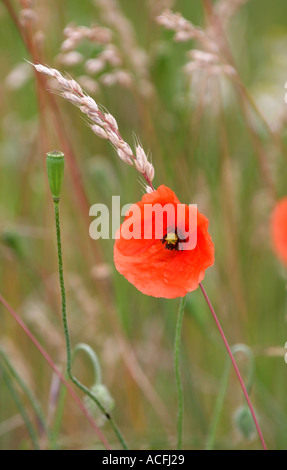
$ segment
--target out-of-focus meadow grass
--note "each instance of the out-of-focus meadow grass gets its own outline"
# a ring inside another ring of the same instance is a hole
[[[99,87],[94,97],[116,117],[124,138],[132,143],[132,132],[139,136],[144,148],[151,151],[156,172],[155,185],[165,184],[173,189],[183,203],[196,203],[210,221],[210,230],[215,246],[215,265],[206,272],[204,283],[231,344],[246,343],[255,354],[255,374],[251,394],[268,446],[273,449],[286,449],[287,422],[286,367],[284,360],[284,345],[287,340],[286,319],[286,295],[283,269],[273,255],[270,242],[269,224],[274,196],[260,169],[262,158],[279,197],[286,193],[286,106],[284,102],[284,85],[287,78],[287,5],[285,0],[251,0],[239,9],[228,25],[228,38],[244,85],[274,132],[272,139],[262,120],[239,96],[230,80],[226,79],[200,100],[200,83],[189,85],[183,70],[187,53],[194,43],[174,43],[172,34],[157,23],[155,17],[168,1],[117,2],[134,29],[136,41],[147,54],[147,79],[153,93],[146,97],[136,84],[130,90],[119,85]],[[53,94],[59,119],[57,123],[46,94],[35,85],[35,76],[23,59],[32,60],[2,0],[0,6],[0,117],[0,292],[17,312],[63,371],[65,366],[65,347],[61,321],[53,209],[45,172],[45,153],[56,148],[63,150],[63,139],[69,142],[80,173],[80,179],[71,175],[71,159],[67,157],[61,209],[64,266],[72,344],[85,341],[94,348],[101,362],[103,378],[115,400],[114,416],[131,448],[175,448],[177,401],[173,367],[173,347],[178,301],[145,297],[115,271],[113,263],[113,239],[93,241],[89,238],[89,206],[99,201],[111,207],[112,195],[120,195],[122,204],[138,201],[144,193],[135,170],[122,163],[108,143],[96,137],[86,125],[80,112]],[[226,360],[226,352],[200,290],[189,294],[184,320],[181,361],[185,400],[184,419],[184,449],[204,448],[212,419]],[[54,430],[57,414],[57,382],[48,365],[5,309],[0,306],[0,345],[42,406],[48,425]],[[32,8],[37,14],[37,38],[42,62],[68,72],[75,78],[84,75],[83,66],[65,67],[57,62],[64,27],[70,22],[90,26],[93,22],[107,27],[97,2],[72,0],[38,0]],[[243,395],[232,370],[215,438],[215,447],[222,449],[255,449],[260,447],[257,437],[247,442],[235,429],[233,415],[243,402]],[[0,449],[31,449],[31,442],[16,405],[3,379],[3,366],[0,362]],[[103,448],[71,398],[67,396],[57,444],[61,448]],[[205,25],[201,1],[176,1],[173,8],[195,24]],[[88,385],[92,385],[92,371],[88,360],[79,354],[73,366],[75,375]],[[95,56],[98,50],[87,41],[78,48],[86,58]],[[108,423],[102,430],[113,448],[120,447]],[[27,398],[16,388],[32,421],[35,417]],[[25,2],[10,1],[18,17]],[[246,360],[237,355],[240,367],[246,378]],[[41,435],[41,446],[50,446]]]

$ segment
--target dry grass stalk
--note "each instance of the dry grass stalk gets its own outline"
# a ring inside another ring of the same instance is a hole
[[[237,73],[234,67],[227,62],[225,58],[225,54],[222,51],[221,39],[212,25],[205,29],[195,26],[191,22],[187,20],[179,13],[174,13],[167,9],[157,18],[158,23],[162,25],[167,29],[175,31],[174,41],[180,41],[197,40],[202,49],[194,49],[189,51],[188,55],[191,60],[188,61],[184,69],[187,74],[191,76],[196,71],[203,71],[210,75],[218,75],[222,73],[229,76],[236,76]]]
[[[153,87],[150,81],[149,74],[149,60],[145,51],[138,46],[133,26],[129,20],[122,11],[116,0],[95,0],[94,3],[97,9],[97,13],[103,25],[93,25],[89,27],[72,24],[67,25],[64,31],[65,39],[61,46],[61,52],[57,57],[59,64],[72,67],[76,64],[84,61],[85,74],[90,75],[89,89],[97,89],[99,84],[106,86],[112,86],[116,84],[129,89],[136,90],[139,95],[145,98],[150,98],[154,93]],[[75,49],[84,41],[88,41],[96,43],[100,50],[96,55],[85,61],[84,57],[80,57],[79,52]],[[91,81],[96,76],[97,81],[95,86]]]
[[[186,19],[179,13],[174,13],[170,10],[166,9],[157,18],[157,22],[161,25],[165,27],[166,29],[175,31],[175,35],[174,39],[179,42],[194,39],[199,41],[203,47],[205,49],[214,54],[218,54],[219,51],[217,45],[204,29],[196,26],[192,23]]]
[[[173,8],[175,1],[176,0],[157,0],[156,2],[153,0],[148,0],[148,7],[151,13],[152,17],[156,17],[164,10]]]
[[[139,93],[146,98],[153,96],[153,87],[149,77],[149,67],[148,69],[149,60],[148,56],[144,50],[138,45],[133,25],[123,12],[120,6],[120,2],[116,0],[94,0],[95,5],[98,9],[103,22],[114,31],[117,38],[118,49],[123,62],[128,70],[132,75],[134,83]]]
[[[249,1],[250,0],[220,0],[215,6],[215,8],[216,12],[221,19],[221,21],[225,24],[236,14],[239,8]]]
[[[112,39],[112,35],[111,31],[107,28],[101,27],[97,25],[92,25],[91,27],[83,26],[78,26],[74,24],[68,24],[64,30],[65,39],[61,46],[61,52],[68,52],[74,50],[82,41],[86,40],[98,43],[99,44],[109,44]]]
[[[79,84],[74,80],[63,76],[58,70],[39,64],[33,65],[38,72],[46,75],[56,80],[59,92],[62,97],[76,106],[89,118],[89,125],[92,131],[98,136],[111,142],[121,160],[130,165],[133,165],[136,169],[145,179],[152,190],[153,188],[152,182],[154,177],[154,168],[151,162],[149,162],[147,156],[139,142],[136,142],[135,154],[129,145],[123,139],[119,131],[117,121],[110,113],[106,112],[88,95],[84,92]]]

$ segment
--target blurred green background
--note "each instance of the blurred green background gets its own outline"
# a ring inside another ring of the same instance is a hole
[[[98,201],[111,207],[112,195],[120,195],[122,205],[140,200],[143,192],[137,173],[119,159],[111,146],[91,132],[79,110],[47,90],[23,60],[38,60],[89,83],[94,98],[115,116],[124,139],[132,145],[134,134],[139,137],[145,150],[150,150],[156,171],[155,186],[165,184],[173,189],[181,202],[198,204],[199,210],[209,218],[211,234],[215,245],[215,265],[206,272],[204,283],[230,344],[243,343],[250,347],[255,357],[255,370],[251,394],[267,444],[272,449],[286,449],[287,422],[286,367],[284,360],[284,345],[287,340],[286,321],[286,273],[273,254],[270,239],[270,215],[276,198],[286,194],[286,110],[284,85],[287,78],[287,5],[285,0],[249,0],[228,20],[224,27],[244,88],[244,92],[229,77],[199,75],[190,82],[183,68],[188,60],[187,51],[200,48],[194,41],[174,42],[172,33],[157,23],[156,18],[168,4],[194,24],[205,28],[206,20],[201,0],[116,2],[64,0],[0,1],[1,82],[0,87],[0,292],[17,312],[63,371],[65,366],[65,346],[61,322],[53,207],[47,184],[45,165],[45,152],[58,148],[66,153],[66,169],[61,205],[63,253],[72,344],[87,342],[97,352],[102,368],[103,379],[115,400],[114,416],[132,449],[163,449],[175,447],[177,403],[173,366],[173,347],[178,301],[145,297],[115,271],[113,263],[113,240],[92,241],[89,237],[89,207]],[[200,290],[189,294],[184,320],[181,360],[185,402],[184,417],[184,449],[205,448],[227,359],[224,346]],[[40,403],[49,427],[54,431],[57,426],[59,385],[50,368],[7,311],[0,306],[0,344],[13,365]],[[76,47],[83,59],[75,65],[63,64],[59,55],[65,26],[70,23],[88,26],[97,24],[110,30],[122,62],[115,67],[110,64],[87,81],[86,60],[99,56],[103,47],[86,39]],[[240,434],[234,423],[234,414],[243,403],[243,396],[235,375],[231,370],[215,437],[215,449],[258,449],[260,444],[256,436],[249,440]],[[0,449],[24,449],[32,447],[26,427],[3,377],[4,364],[0,361]],[[67,396],[56,439],[58,447],[64,449],[103,448],[71,398]],[[74,372],[88,387],[94,380],[89,360],[79,354],[74,363]],[[118,83],[106,86],[115,69],[128,71],[132,83],[129,87]],[[14,386],[31,420],[36,421],[31,406],[22,390]],[[108,423],[102,430],[113,448],[120,447]],[[245,356],[237,354],[238,363],[246,379],[249,365]],[[49,448],[49,440],[40,429],[41,446]],[[15,13],[19,29],[10,15]]]

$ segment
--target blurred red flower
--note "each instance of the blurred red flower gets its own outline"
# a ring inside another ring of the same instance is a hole
[[[287,197],[285,197],[278,202],[277,203],[272,213],[271,226],[271,231],[273,247],[275,252],[278,257],[283,263],[287,265]]]
[[[142,200],[132,206],[117,233],[114,249],[114,261],[117,270],[142,293],[150,296],[168,298],[183,297],[189,292],[195,290],[203,279],[206,269],[214,263],[214,246],[208,231],[208,219],[197,211],[196,207],[181,204],[172,190],[162,184],[157,190],[143,196]],[[156,209],[166,207],[173,209],[174,217],[172,225],[168,216],[162,218],[162,232],[156,231]],[[152,207],[155,212],[146,211],[147,206]],[[146,231],[152,235],[148,239],[146,235]],[[130,237],[130,227],[134,236]],[[190,228],[190,219],[194,222]]]

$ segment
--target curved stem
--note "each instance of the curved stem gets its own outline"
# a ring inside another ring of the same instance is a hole
[[[264,450],[267,450],[267,448],[258,422],[252,405],[247,391],[243,381],[235,360],[219,321],[210,301],[208,296],[201,282],[200,287],[215,321],[224,343],[229,355],[241,386],[243,392],[251,412],[258,434]]]
[[[62,319],[64,328],[64,332],[66,344],[67,364],[67,371],[68,375],[71,380],[76,386],[93,400],[99,408],[105,415],[113,429],[123,448],[126,450],[128,449],[127,445],[120,431],[114,421],[110,415],[99,401],[89,389],[81,383],[78,379],[73,376],[72,371],[72,356],[70,336],[69,332],[67,316],[66,303],[66,298],[64,282],[63,267],[62,255],[61,240],[60,224],[59,209],[59,200],[54,199],[54,206],[56,229],[57,242],[58,262],[59,276],[61,292],[62,310]]]
[[[78,351],[82,351],[86,353],[89,357],[92,363],[94,371],[94,375],[95,379],[94,381],[94,385],[100,385],[102,381],[102,377],[100,364],[97,356],[93,349],[87,344],[83,343],[79,343],[74,347],[72,357],[72,363],[73,361],[75,356]]]
[[[183,388],[181,380],[179,360],[180,353],[181,337],[182,325],[183,321],[184,309],[186,301],[186,297],[181,299],[177,320],[175,339],[174,350],[174,361],[176,384],[177,388],[178,402],[177,427],[177,449],[181,451],[182,443],[182,438],[183,416],[183,408],[184,404],[183,395]]]

